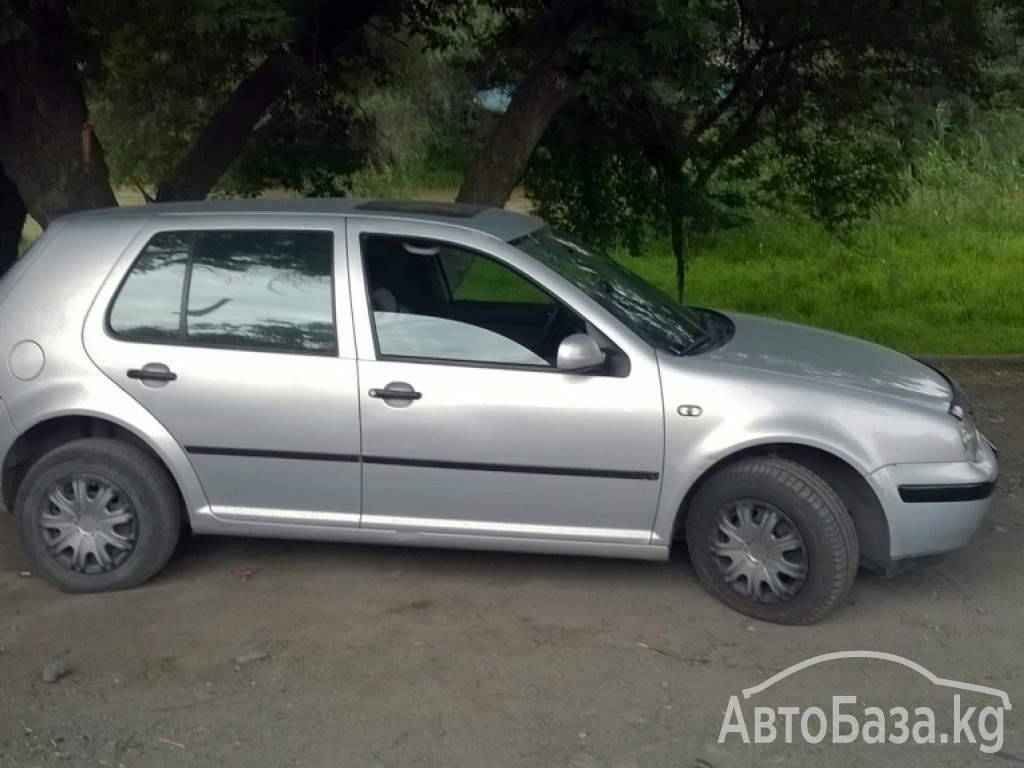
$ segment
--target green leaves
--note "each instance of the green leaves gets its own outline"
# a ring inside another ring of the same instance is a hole
[[[364,164],[368,133],[373,128],[356,109],[336,82],[329,77],[298,85],[276,104],[221,183],[219,190],[231,195],[255,196],[269,188],[287,189],[309,197],[344,196],[348,190],[347,178]]]
[[[555,121],[543,146],[531,163],[524,182],[526,194],[535,205],[539,215],[569,232],[605,249],[622,246],[636,253],[664,219],[665,211],[659,179],[639,148],[619,146],[603,131],[587,131],[587,126],[594,127],[594,115],[581,106],[568,110]]]
[[[907,194],[906,158],[893,138],[869,127],[810,124],[774,148],[773,169],[762,182],[762,189],[782,201],[786,201],[822,224],[832,233],[846,238],[855,225],[880,209],[901,202]]]
[[[587,238],[635,250],[644,236],[685,228],[690,233],[741,221],[743,208],[766,201],[815,218],[841,236],[880,207],[899,200],[905,195],[907,158],[898,140],[900,105],[929,92],[934,99],[977,88],[984,52],[983,16],[973,2],[893,4],[887,0],[848,0],[824,5],[813,0],[772,0],[756,3],[738,2],[643,0],[628,3],[609,0],[589,4],[590,15],[572,43],[585,68],[580,102],[558,119],[527,173],[527,191],[545,214]]]
[[[188,15],[193,29],[198,36],[210,38],[225,34],[232,35],[242,33],[249,35],[257,29],[262,36],[284,42],[291,37],[295,27],[295,14],[310,3],[284,4],[277,0],[193,0]]]

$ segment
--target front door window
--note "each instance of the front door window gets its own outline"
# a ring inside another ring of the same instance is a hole
[[[583,328],[577,316],[527,277],[489,257],[457,246],[376,235],[363,237],[363,257],[378,353],[382,359],[416,358],[430,360],[553,369],[560,340]]]

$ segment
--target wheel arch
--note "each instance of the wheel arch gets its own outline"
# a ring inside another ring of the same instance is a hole
[[[43,456],[55,448],[73,440],[94,437],[106,437],[128,444],[148,455],[166,472],[178,494],[183,524],[188,526],[189,519],[180,484],[167,462],[154,447],[141,436],[124,425],[97,415],[79,413],[59,415],[37,423],[18,436],[5,457],[0,472],[0,487],[3,493],[3,502],[8,511],[13,511],[15,499],[27,471]]]
[[[802,444],[787,442],[774,442],[745,448],[723,457],[706,469],[688,489],[678,508],[673,528],[673,536],[679,535],[684,531],[690,504],[696,493],[709,478],[722,469],[743,460],[755,457],[774,457],[787,459],[808,468],[829,484],[845,505],[853,522],[859,543],[861,564],[873,570],[885,571],[890,558],[890,535],[888,521],[881,503],[873,488],[861,472],[845,460],[823,449]]]

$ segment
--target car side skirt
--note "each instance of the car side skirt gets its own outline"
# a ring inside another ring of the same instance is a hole
[[[205,511],[191,517],[193,533],[201,534],[308,540],[366,544],[510,552],[619,558],[664,562],[669,560],[670,547],[656,544],[632,544],[592,541],[583,542],[569,540],[427,532],[423,531],[370,529],[312,524],[224,521]]]

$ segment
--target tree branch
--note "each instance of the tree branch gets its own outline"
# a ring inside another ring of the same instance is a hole
[[[697,176],[694,183],[694,189],[704,189],[714,174],[726,160],[751,145],[756,139],[756,127],[762,113],[777,93],[784,77],[789,68],[790,61],[787,57],[780,65],[744,118],[724,142]]]
[[[249,142],[259,122],[275,102],[282,97],[301,74],[316,69],[363,25],[387,4],[389,0],[320,0],[315,12],[304,24],[290,45],[274,52],[246,77],[203,127],[184,156],[157,186],[156,200],[161,201],[202,199],[208,194]]]

